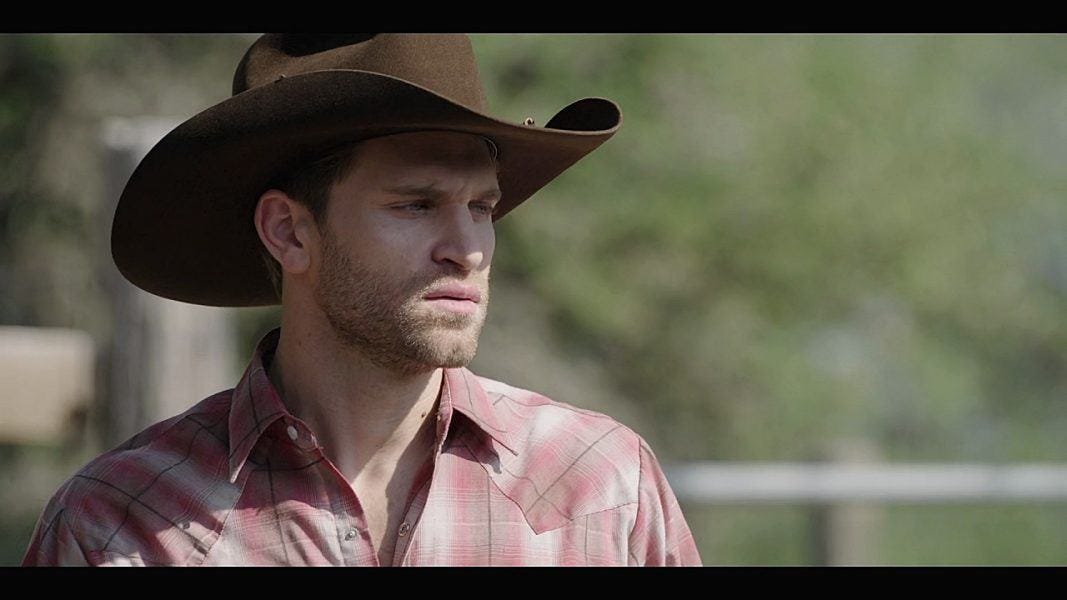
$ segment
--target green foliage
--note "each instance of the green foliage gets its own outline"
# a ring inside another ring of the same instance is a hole
[[[614,138],[519,210],[502,231],[501,269],[527,275],[526,283],[556,309],[556,334],[570,351],[599,353],[621,396],[653,413],[665,454],[679,458],[784,459],[815,453],[824,438],[863,434],[880,442],[888,455],[933,460],[1008,460],[1030,455],[1001,434],[971,437],[968,431],[1006,431],[1000,421],[1030,409],[1055,414],[1051,400],[1067,379],[1065,215],[1059,195],[1064,176],[1049,168],[1044,151],[1064,151],[1063,128],[1053,123],[1065,102],[1052,98],[1064,41],[1051,37],[885,36],[602,36],[477,37],[478,54],[491,57],[499,112],[518,118],[530,101],[559,107],[577,95],[604,95],[623,106],[624,126]],[[1033,433],[1061,454],[1066,448],[1054,429],[1039,426]]]
[[[805,507],[774,505],[750,507],[738,506],[724,506],[706,507],[685,505],[683,509],[688,522],[698,537],[702,562],[706,566],[787,565],[809,565],[814,547],[812,536],[812,511]]]
[[[625,36],[478,36],[475,49],[490,59],[497,111],[517,120],[539,107],[559,107],[582,95],[602,95],[620,102],[625,117],[622,131],[501,224],[498,268],[523,275],[521,282],[553,308],[561,353],[598,356],[616,395],[648,414],[657,451],[669,459],[791,460],[815,458],[830,440],[859,436],[873,441],[888,460],[979,461],[1063,460],[1067,405],[1067,253],[1064,156],[1067,149],[1067,96],[1062,76],[1067,40],[1052,36]],[[882,554],[888,562],[1040,562],[1062,555],[1063,528],[1053,528],[1037,550],[1005,524],[975,526],[987,513],[965,511],[937,536],[978,526],[955,542],[908,543],[935,518],[902,506],[887,518],[888,540]],[[695,515],[703,550],[717,562],[804,564],[807,548],[786,542],[807,526],[772,507],[715,511],[710,520]],[[1031,531],[1043,517],[1026,507],[1015,512]]]
[[[0,288],[7,292],[0,295],[0,317],[6,322],[22,322],[32,317],[32,305],[17,295],[16,277],[8,261],[3,259],[12,255],[23,238],[47,235],[49,226],[56,226],[59,234],[70,227],[70,215],[39,209],[35,204],[35,182],[25,175],[37,158],[32,138],[38,134],[61,90],[61,64],[51,37],[10,35],[0,37],[0,89],[5,90],[0,97]]]
[[[1067,514],[1067,507],[1052,505],[1022,505],[906,506],[886,508],[886,522],[892,525],[880,528],[880,555],[885,564],[913,565],[1062,565],[1067,554],[1067,544],[1063,524]]]

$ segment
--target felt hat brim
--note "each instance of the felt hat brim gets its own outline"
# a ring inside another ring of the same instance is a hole
[[[472,133],[489,138],[498,146],[499,180],[502,196],[493,220],[499,219],[608,139],[621,127],[621,111],[613,101],[602,98],[584,98],[562,109],[542,127],[507,122],[469,108],[417,84],[376,72],[336,69],[296,75],[244,91],[190,118],[161,139],[134,170],[119,200],[112,228],[112,255],[121,273],[138,287],[165,298],[211,306],[260,306],[280,303],[258,249],[261,244],[252,220],[255,203],[274,177],[326,148],[347,142],[412,131],[439,130]]]

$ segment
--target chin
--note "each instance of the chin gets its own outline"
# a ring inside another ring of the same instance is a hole
[[[474,359],[477,348],[477,342],[469,343],[438,346],[434,349],[430,363],[437,367],[452,368],[457,368],[466,366]]]
[[[421,346],[409,354],[406,358],[390,360],[387,366],[398,372],[408,375],[427,373],[439,368],[459,368],[467,366],[474,359],[476,347],[453,347],[447,348],[438,346],[433,348]]]

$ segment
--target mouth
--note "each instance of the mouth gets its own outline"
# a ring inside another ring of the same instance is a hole
[[[481,292],[477,287],[452,284],[437,289],[425,295],[424,300],[430,305],[443,310],[468,314],[476,313],[482,298]]]
[[[481,302],[481,292],[477,287],[454,284],[439,288],[425,295],[424,298],[428,300],[438,300],[436,299],[448,300],[467,301],[476,304]]]
[[[465,299],[460,299],[444,297],[438,297],[436,298],[427,298],[426,302],[430,305],[436,308],[452,312],[467,314],[474,314],[478,309],[478,303]]]

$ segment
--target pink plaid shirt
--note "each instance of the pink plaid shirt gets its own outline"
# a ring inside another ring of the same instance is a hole
[[[310,429],[288,412],[265,373],[264,360],[273,355],[280,329],[266,334],[237,387],[208,397],[184,413],[154,425],[86,465],[61,487],[43,510],[22,565],[380,565],[357,494],[318,446]],[[442,381],[434,462],[427,462],[411,491],[390,565],[568,565],[700,565],[700,558],[688,525],[651,449],[638,434],[613,419],[458,369],[446,369]]]

